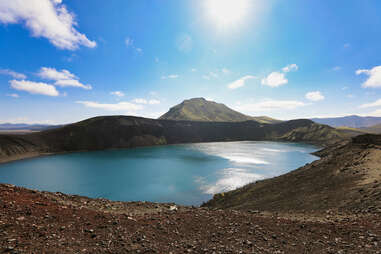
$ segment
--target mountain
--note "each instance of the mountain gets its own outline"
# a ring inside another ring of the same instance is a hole
[[[323,212],[330,209],[360,213],[381,212],[381,201],[380,197],[381,189],[381,178],[379,166],[381,162],[381,135],[373,135],[368,134],[355,137],[350,141],[340,143],[316,153],[321,159],[313,162],[291,172],[281,176],[252,183],[235,190],[215,195],[213,199],[203,205],[212,208],[227,208],[237,210],[255,210],[283,212]]]
[[[220,103],[209,101],[203,98],[195,98],[186,100],[179,104],[173,107],[166,113],[158,119],[175,120],[199,121],[220,122],[241,122],[245,121],[252,120],[262,123],[275,123],[281,121],[264,116],[258,117],[254,117],[248,116],[231,109],[225,105]]]
[[[22,130],[37,131],[46,130],[48,129],[60,127],[60,126],[51,125],[39,124],[27,124],[19,123],[21,124],[3,123],[5,124],[0,124],[0,131],[5,130],[9,131],[14,130]]]
[[[313,118],[309,119],[317,123],[329,125],[333,127],[340,127],[344,126],[346,127],[357,128],[370,127],[377,124],[381,124],[381,117],[363,117],[355,115],[354,115],[349,116],[332,118]]]
[[[378,125],[375,125],[368,127],[361,128],[361,130],[368,132],[368,133],[381,134],[381,124],[376,124]]]
[[[0,135],[0,162],[33,156],[39,154],[97,150],[169,144],[204,142],[233,141],[241,141],[245,140],[258,141],[266,140],[279,141],[306,142],[325,145],[342,140],[346,137],[332,127],[315,123],[309,120],[294,120],[271,124],[264,124],[256,121],[234,122],[179,121],[150,119],[138,117],[116,116],[106,116],[93,118],[58,128],[21,135]]]

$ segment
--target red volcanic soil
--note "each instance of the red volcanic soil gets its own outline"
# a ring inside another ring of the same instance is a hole
[[[211,209],[207,208],[181,207],[170,204],[161,204],[142,202],[114,202],[103,199],[96,199],[30,190],[9,185],[0,185],[0,253],[381,253],[381,216],[376,214],[341,214],[327,211],[322,214],[284,214]]]

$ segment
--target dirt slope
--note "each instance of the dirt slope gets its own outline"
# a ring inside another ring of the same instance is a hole
[[[217,195],[205,205],[209,207],[226,208],[245,210],[253,209],[282,212],[294,211],[301,212],[307,211],[311,212],[332,209],[356,213],[369,212],[381,212],[381,136],[371,135],[363,135],[353,139],[353,142],[339,144],[316,153],[323,158],[282,176],[253,183],[233,191]]]
[[[323,217],[302,215],[286,215],[226,210],[211,210],[206,208],[176,207],[171,204],[159,204],[140,202],[129,203],[113,202],[102,199],[95,199],[29,190],[8,185],[0,185],[0,253],[165,253],[380,253],[381,235],[381,217],[375,214],[359,215],[328,215]]]

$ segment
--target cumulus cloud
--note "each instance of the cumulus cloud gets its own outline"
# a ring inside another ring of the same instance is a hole
[[[96,102],[88,101],[77,101],[76,103],[82,104],[87,107],[89,108],[93,108],[100,109],[108,111],[135,111],[143,109],[144,108],[140,105],[138,105],[128,102],[121,102],[113,104],[100,103]]]
[[[368,108],[381,106],[381,99],[380,99],[376,101],[371,103],[368,103],[360,105],[360,108]]]
[[[0,69],[0,74],[3,75],[7,75],[12,77],[16,79],[25,79],[27,78],[26,75],[25,75],[21,73],[16,72],[9,69]]]
[[[175,79],[179,77],[179,75],[175,74],[170,74],[172,75],[162,76],[161,79]]]
[[[283,110],[291,110],[308,105],[304,103],[299,101],[291,100],[265,100],[260,102],[256,103],[241,104],[236,107],[237,110],[249,112],[262,112],[266,111]]]
[[[282,72],[276,71],[270,73],[269,75],[262,79],[261,83],[264,85],[272,87],[278,87],[288,83],[288,79],[286,77],[286,73],[288,73],[292,71],[297,71],[299,67],[295,64],[291,64],[282,68]]]
[[[293,71],[297,71],[298,70],[298,66],[295,64],[291,64],[289,65],[285,66],[287,67],[282,68],[282,71],[286,73]]]
[[[250,79],[255,79],[256,77],[254,76],[249,75],[245,76],[229,84],[228,87],[230,89],[235,89],[245,86],[245,82]]]
[[[62,4],[62,0],[0,0],[0,22],[6,24],[23,24],[29,29],[34,37],[42,37],[46,38],[55,46],[61,49],[74,50],[82,45],[93,49],[96,45],[96,42],[90,40],[83,34],[77,31],[76,28],[77,24],[75,20],[75,15],[67,10],[66,6]]]
[[[310,100],[311,101],[320,101],[325,99],[324,95],[319,91],[312,91],[314,92],[309,92],[305,95],[306,99]]]
[[[110,94],[118,97],[124,97],[125,95],[123,92],[119,91],[112,91],[114,92],[110,92]]]
[[[56,86],[67,87],[77,87],[82,88],[88,90],[92,89],[91,85],[85,85],[80,82],[78,77],[71,73],[67,70],[63,70],[59,71],[54,68],[42,67],[37,75],[44,79],[50,80],[54,80],[56,82],[54,83]]]
[[[359,75],[363,74],[368,76],[368,78],[362,85],[362,87],[367,88],[381,88],[381,66],[376,66],[373,68],[368,70],[366,69],[361,69],[356,71],[356,74]]]
[[[60,80],[73,79],[77,79],[77,77],[73,74],[66,70],[57,71],[55,68],[42,67],[37,75],[44,79],[53,80]]]
[[[264,85],[272,87],[278,87],[288,83],[288,79],[286,78],[284,73],[276,72],[272,72],[266,77],[262,79],[261,83]]]
[[[39,82],[35,82],[23,80],[12,80],[10,81],[9,81],[11,88],[21,91],[25,91],[32,94],[39,94],[49,96],[57,96],[60,94],[59,93],[53,85],[50,85],[45,83]]]

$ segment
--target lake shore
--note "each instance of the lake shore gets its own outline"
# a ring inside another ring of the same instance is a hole
[[[104,199],[95,199],[58,193],[42,192],[8,185],[0,184],[1,212],[0,226],[2,230],[0,234],[0,251],[14,253],[46,252],[51,253],[144,253],[210,253],[214,252],[233,253],[273,253],[281,251],[288,253],[378,253],[381,233],[381,217],[377,214],[349,214],[332,211],[321,213],[275,213],[255,211],[242,211],[201,208],[144,202],[115,202]]]
[[[27,159],[35,158],[44,156],[48,155],[52,155],[54,153],[48,153],[32,152],[27,152],[29,153],[20,154],[16,154],[6,157],[0,157],[0,164],[3,164],[16,161]]]

